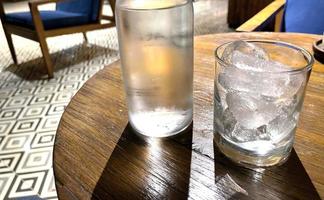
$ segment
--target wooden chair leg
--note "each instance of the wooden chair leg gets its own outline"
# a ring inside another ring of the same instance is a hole
[[[49,52],[48,47],[46,41],[47,40],[43,37],[39,37],[39,41],[43,56],[47,70],[49,78],[53,78],[53,65]]]
[[[46,40],[44,27],[43,24],[39,11],[37,7],[38,5],[31,2],[29,2],[29,6],[31,11],[32,17],[37,35],[38,39],[38,41],[40,44],[41,49],[45,63],[47,70],[49,78],[53,78],[53,64],[51,59],[50,56]]]
[[[5,32],[4,30],[7,41],[10,51],[12,58],[15,64],[18,64],[17,59],[17,58],[14,47],[12,39],[12,35],[6,31]]]
[[[88,39],[86,33],[87,32],[83,32],[84,39],[86,43],[88,43]]]

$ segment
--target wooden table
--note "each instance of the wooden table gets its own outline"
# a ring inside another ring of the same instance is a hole
[[[311,76],[297,133],[295,146],[291,156],[284,165],[264,170],[254,170],[236,166],[218,152],[213,146],[213,75],[214,59],[213,52],[216,46],[228,41],[247,38],[262,38],[287,41],[306,48],[311,51],[311,44],[321,36],[299,34],[269,33],[231,33],[195,37],[194,104],[194,121],[193,126],[177,138],[161,140],[151,139],[143,139],[135,135],[128,123],[119,61],[106,67],[89,80],[74,97],[66,109],[61,120],[57,134],[54,150],[54,168],[59,199],[212,199],[319,199],[324,196],[324,66],[316,62]]]

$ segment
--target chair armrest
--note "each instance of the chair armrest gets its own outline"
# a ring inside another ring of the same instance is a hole
[[[270,21],[270,19],[273,19],[277,14],[283,10],[286,0],[275,0],[262,10],[236,29],[236,31],[242,32],[246,32],[257,31]]]
[[[101,20],[106,20],[113,21],[114,23],[115,19],[114,16],[102,15],[101,18]]]

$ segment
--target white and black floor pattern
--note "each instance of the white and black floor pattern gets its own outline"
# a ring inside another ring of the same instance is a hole
[[[118,58],[117,42],[115,29],[113,29],[89,34],[90,44],[83,44],[83,38],[76,35],[64,36],[60,38],[56,38],[54,42],[65,43],[76,37],[80,43],[75,45],[71,48],[54,51],[52,55],[56,67],[55,74],[55,78],[48,80],[43,70],[43,62],[41,58],[36,58],[21,64],[17,67],[11,65],[3,69],[0,73],[0,184],[0,199],[57,199],[56,194],[52,166],[52,153],[56,130],[61,116],[65,107],[69,102],[71,98],[86,80],[102,68]],[[107,46],[100,46],[95,43],[91,43],[92,34],[103,34],[99,37],[107,43]],[[21,58],[19,54],[22,50],[18,50],[18,57]],[[20,38],[16,38],[18,40],[25,40]],[[34,51],[36,55],[39,51]]]
[[[57,199],[52,166],[52,153],[56,130],[61,116],[70,99],[91,76],[108,64],[118,59],[118,47],[116,29],[114,28],[88,33],[89,43],[85,43],[82,34],[67,35],[48,39],[48,43],[53,61],[55,65],[55,78],[48,80],[38,44],[29,40],[17,36],[13,38],[18,58],[19,66],[13,65],[3,32],[1,27],[0,32],[0,159],[0,200],[5,199]],[[196,16],[195,35],[219,32],[231,31],[227,28],[226,21],[227,0],[201,0],[194,3]],[[11,11],[16,9],[8,5]]]

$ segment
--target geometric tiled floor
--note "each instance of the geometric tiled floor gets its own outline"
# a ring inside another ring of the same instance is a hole
[[[87,79],[99,70],[105,65],[110,63],[118,58],[117,43],[110,42],[108,37],[116,37],[116,33],[115,29],[100,31],[106,36],[100,36],[109,40],[108,48],[101,50],[104,55],[93,56],[99,48],[92,44],[87,45],[83,44],[74,46],[71,52],[54,55],[54,60],[58,57],[62,57],[62,59],[56,59],[56,65],[55,78],[50,80],[44,79],[45,75],[39,72],[43,66],[42,60],[37,58],[26,63],[22,63],[19,67],[13,66],[9,66],[0,72],[0,182],[0,199],[53,199],[57,198],[55,188],[52,166],[52,153],[56,130],[61,116],[65,107],[69,102],[71,98]],[[76,59],[65,60],[63,54],[69,57],[69,54],[77,56]],[[63,37],[78,38],[79,42],[83,42],[82,37],[72,35]],[[62,37],[55,41],[63,42]],[[89,35],[90,43],[92,38],[90,33]],[[88,61],[88,56],[93,59]],[[18,53],[18,58],[22,57]],[[97,32],[96,35],[101,34]],[[16,38],[18,40],[22,38]]]
[[[0,199],[16,199],[20,197],[33,196],[39,197],[42,199],[50,199],[56,196],[52,167],[52,149],[58,124],[65,107],[75,93],[90,76],[102,68],[105,64],[99,65],[89,66],[85,64],[79,64],[65,69],[60,73],[55,73],[55,79],[50,82],[46,81],[37,81],[25,88],[21,88],[26,80],[20,80],[21,85],[15,84],[9,85],[10,81],[9,78],[3,79],[5,84],[1,85],[0,106],[0,192],[1,190]],[[110,62],[117,58],[117,52],[113,52],[109,61]],[[20,82],[16,80],[15,83]]]
[[[45,80],[31,79],[35,75],[32,74],[24,79],[15,79],[11,80],[11,72],[1,72],[8,75],[2,79],[3,84],[0,87],[0,174],[0,199],[16,199],[22,197],[26,198],[27,196],[36,198],[47,199],[55,198],[56,196],[52,166],[52,149],[58,124],[65,107],[75,93],[89,77],[102,68],[106,63],[98,64],[91,64],[83,63],[70,66],[66,68],[60,69],[55,72],[55,78],[49,81]],[[107,64],[118,58],[117,50],[108,52],[110,58],[106,59]]]
[[[89,33],[89,44],[85,44],[81,34],[75,34],[48,39],[51,56],[55,64],[55,78],[47,80],[43,62],[38,44],[19,37],[14,37],[14,42],[18,58],[19,66],[13,65],[1,27],[0,32],[0,132],[0,200],[5,199],[57,199],[52,166],[52,153],[56,130],[61,116],[65,107],[76,92],[90,77],[105,66],[118,58],[118,51],[117,36],[115,28],[108,29]],[[194,3],[195,9],[195,35],[229,31],[226,25],[226,16],[227,0],[201,0]]]
[[[58,123],[65,106],[67,105],[70,99],[82,84],[92,74],[101,69],[103,65],[99,66],[91,67],[81,64],[66,69],[62,75],[55,73],[56,80],[51,82],[43,81],[38,82],[29,87],[23,88],[15,84],[9,85],[9,78],[5,79],[4,83],[1,87],[0,104],[0,154],[0,199],[16,199],[20,197],[33,196],[35,195],[43,199],[50,199],[56,196],[52,167],[52,148]],[[24,85],[25,80],[21,80],[20,84]],[[66,75],[69,75],[70,79],[65,79]],[[117,53],[111,56],[117,58]],[[84,75],[84,71],[90,72]]]

